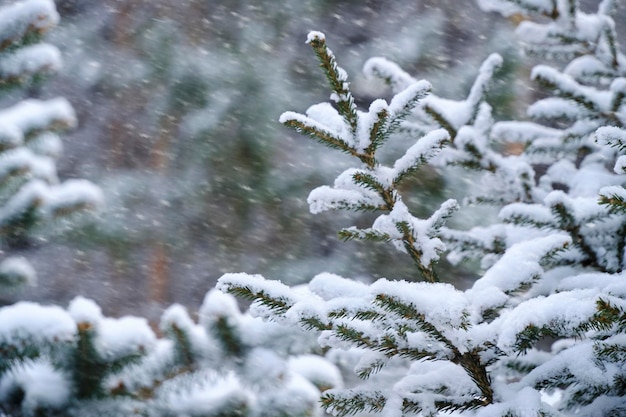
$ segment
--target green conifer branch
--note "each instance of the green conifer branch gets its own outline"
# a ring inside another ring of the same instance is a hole
[[[354,134],[356,132],[358,118],[356,105],[347,81],[347,75],[344,69],[339,67],[333,54],[326,44],[325,37],[320,32],[312,32],[309,36],[308,42],[311,46],[317,56],[329,82],[332,90],[334,92],[338,110]]]
[[[354,227],[341,229],[338,233],[338,235],[343,241],[360,240],[364,240],[380,242],[388,242],[392,240],[391,236],[387,234],[374,229],[358,229]]]
[[[374,350],[377,348],[377,343],[363,332],[356,329],[344,323],[334,326],[334,333],[341,339],[347,341],[353,342],[357,346]]]
[[[375,176],[367,172],[363,171],[359,171],[352,175],[352,178],[355,184],[361,185],[370,190],[377,192],[383,199],[388,207],[389,211],[393,208],[394,198],[392,190],[388,189],[381,184]]]
[[[615,92],[612,101],[611,108],[611,112],[617,112],[621,106],[625,103],[626,96],[626,92],[622,90]],[[619,127],[623,124],[619,123],[618,125]]]
[[[95,343],[96,331],[90,323],[84,322],[77,325],[77,331],[76,349],[73,353],[72,362],[70,367],[73,377],[74,387],[76,391],[76,395],[78,399],[89,399],[101,397],[105,395],[102,385],[103,377],[107,370],[107,364],[101,356],[96,348]]]
[[[551,0],[552,7],[551,10],[547,10],[535,4],[527,2],[526,0],[508,0],[508,1],[525,9],[530,13],[537,13],[549,18],[555,20],[559,17],[559,12],[556,0]]]
[[[394,131],[395,134],[400,134],[412,138],[417,138],[421,137],[425,135],[436,128],[433,126],[425,126],[421,124],[413,122],[407,121],[402,122]]]
[[[385,294],[377,294],[375,302],[386,310],[392,312],[405,319],[411,320],[417,329],[424,332],[434,339],[440,342],[452,351],[452,357],[448,358],[452,362],[462,366],[477,386],[481,392],[483,397],[481,401],[484,405],[492,403],[494,394],[485,364],[483,364],[478,351],[474,351],[463,353],[431,323],[425,320],[425,316],[416,309],[413,305],[404,303],[396,299]],[[433,359],[438,358],[438,354],[430,353]],[[415,354],[414,351],[406,354]]]
[[[7,341],[0,342],[0,377],[17,363],[24,362],[30,359],[33,359],[41,356],[45,347],[40,344],[26,340],[19,340],[18,343],[10,343]]]
[[[596,301],[596,312],[590,320],[580,326],[581,331],[593,330],[602,331],[606,331],[611,329],[615,326],[618,333],[626,333],[626,313],[623,308],[614,305],[607,300],[601,298]]]
[[[304,134],[315,139],[321,143],[331,148],[340,150],[353,156],[359,157],[359,154],[349,145],[344,141],[330,132],[310,126],[299,120],[292,119],[282,120],[283,124],[295,130],[296,132]]]
[[[385,139],[398,130],[404,120],[409,116],[420,100],[422,100],[430,94],[431,90],[430,86],[427,88],[416,90],[413,96],[405,102],[401,109],[397,110],[384,126],[381,136]]]
[[[247,349],[245,345],[238,334],[238,329],[230,323],[228,317],[224,316],[220,316],[211,324],[210,329],[220,343],[225,354],[237,358],[242,358]]]
[[[0,238],[10,246],[21,246],[25,241],[26,237],[33,227],[40,220],[39,209],[42,203],[41,198],[37,197],[29,201],[28,205],[20,211],[15,212],[12,216],[8,216],[0,221]]]
[[[385,361],[381,360],[376,360],[368,366],[364,368],[362,368],[357,371],[357,375],[359,378],[364,380],[369,378],[370,376],[379,372],[381,371],[385,364]]]
[[[587,241],[586,237],[581,231],[581,226],[569,208],[564,203],[559,202],[550,206],[551,210],[559,222],[560,229],[568,233],[572,239],[573,244],[581,250],[587,258],[587,261],[583,264],[593,265],[601,271],[604,272],[608,272],[604,266],[599,261],[596,253],[591,245]]]
[[[196,356],[188,333],[186,332],[179,326],[174,323],[171,323],[166,330],[166,334],[168,334],[175,344],[174,350],[176,358],[176,362],[180,364],[184,367],[190,370],[194,368],[196,363]]]
[[[385,316],[378,311],[369,309],[365,310],[362,310],[358,311],[354,314],[354,318],[358,320],[364,320],[373,322],[378,321],[379,321],[385,318]]]
[[[423,253],[416,248],[416,242],[413,229],[407,222],[403,221],[395,224],[399,232],[402,233],[402,243],[406,251],[412,259],[416,267],[424,279],[429,282],[439,282],[439,279],[431,265],[425,265],[422,261]]]
[[[596,103],[585,95],[581,90],[582,86],[572,79],[569,79],[565,82],[558,82],[563,75],[548,67],[540,67],[543,69],[549,69],[548,75],[540,71],[535,71],[533,74],[533,79],[543,87],[552,90],[555,95],[564,99],[573,101],[579,104],[594,114],[602,113],[601,110]]]
[[[227,292],[250,301],[255,301],[269,308],[277,314],[283,314],[293,306],[293,301],[282,297],[273,297],[263,290],[253,290],[247,286],[240,286],[230,283],[223,283]]]
[[[302,327],[308,330],[320,330],[318,331],[331,330],[333,325],[325,323],[317,317],[310,316],[308,317],[304,317],[300,319],[300,323]]]
[[[44,34],[54,26],[54,25],[51,21],[49,26],[41,26],[41,22],[33,22],[23,25],[22,30],[17,32],[10,31],[5,34],[0,35],[0,52],[5,53],[9,52],[27,45],[38,43],[40,42]],[[36,20],[40,17],[38,16],[31,16]]]
[[[427,104],[423,105],[423,110],[438,123],[439,126],[444,129],[449,133],[450,137],[450,142],[454,144],[454,139],[456,138],[457,132],[456,128],[445,118],[445,116],[436,110],[431,106]]]
[[[552,229],[557,229],[558,225],[553,222],[549,221],[543,221],[531,216],[524,214],[520,213],[516,213],[507,217],[502,220],[506,223],[524,226],[532,226],[541,229],[547,228]]]
[[[597,357],[602,360],[607,362],[620,364],[626,362],[626,346],[621,344],[600,342],[594,345],[594,351]]]
[[[618,44],[616,34],[614,28],[605,21],[603,32],[604,37],[606,41],[611,57],[610,67],[616,71],[619,67],[619,62],[618,58],[619,52]]]
[[[515,350],[524,353],[535,346],[536,342],[541,339],[547,337],[554,337],[569,336],[566,334],[562,334],[562,332],[558,330],[558,323],[553,323],[549,325],[539,326],[531,324],[527,325],[522,331],[516,335]]]
[[[321,402],[324,408],[335,416],[339,417],[343,417],[347,415],[355,415],[360,412],[377,413],[382,411],[386,403],[386,398],[378,391],[368,392],[347,390],[347,392],[336,392],[331,390],[323,393],[321,398]]]
[[[376,294],[375,303],[385,310],[392,313],[405,320],[409,320],[412,325],[414,325],[416,330],[423,331],[435,340],[439,341],[452,351],[458,351],[455,345],[438,330],[436,326],[426,320],[425,315],[418,310],[413,304],[407,304],[399,300],[395,297],[390,296],[386,294]]]
[[[412,175],[417,172],[420,168],[428,162],[428,155],[424,155],[419,158],[419,160],[409,168],[400,172],[393,178],[392,183],[392,187],[397,187],[408,177]],[[448,143],[447,139],[446,141],[441,142],[441,147],[444,147],[444,144]]]
[[[377,114],[377,120],[371,128],[369,137],[370,145],[366,148],[364,153],[367,159],[363,161],[370,168],[374,168],[377,164],[375,157],[376,150],[381,147],[390,135],[389,126],[389,113],[387,109],[382,109]]]

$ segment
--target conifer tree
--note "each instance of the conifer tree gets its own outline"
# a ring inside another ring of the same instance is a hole
[[[361,379],[349,388],[325,391],[321,400],[328,411],[338,416],[379,412],[385,415],[436,415],[452,412],[476,416],[560,416],[564,415],[615,416],[626,413],[624,354],[625,287],[623,279],[624,259],[624,151],[626,110],[623,106],[626,62],[617,44],[611,1],[601,1],[596,13],[583,13],[576,1],[481,1],[482,7],[506,14],[518,13],[529,17],[518,28],[529,54],[569,61],[562,71],[546,65],[535,66],[531,78],[553,95],[532,104],[527,113],[533,121],[494,122],[484,93],[502,61],[498,54],[486,58],[466,99],[451,100],[429,95],[426,82],[418,81],[387,60],[379,58],[368,61],[364,72],[386,79],[396,94],[389,103],[376,100],[365,113],[356,109],[346,74],[337,64],[321,33],[312,32],[307,41],[313,48],[330,82],[332,103],[315,104],[304,114],[285,112],[280,121],[329,146],[357,157],[360,165],[339,175],[333,187],[318,187],[308,198],[313,213],[330,209],[379,210],[383,212],[369,229],[348,228],[339,232],[344,238],[389,241],[412,257],[425,283],[382,280],[368,285],[330,274],[317,275],[303,292],[258,277],[224,276],[218,288],[254,300],[253,306],[263,317],[292,321],[318,334],[321,346],[354,359],[354,370]],[[414,218],[406,209],[397,190],[398,182],[427,162],[443,169],[451,164],[484,173],[479,192],[466,201],[500,206],[499,220],[490,226],[461,231],[444,227],[443,222],[458,206],[449,200],[427,220]],[[465,292],[438,281],[433,266],[446,246],[453,261],[478,257],[485,272]],[[418,139],[391,167],[379,164],[376,152],[393,132]],[[499,151],[506,142],[522,143],[524,151],[518,155],[505,155]]]
[[[0,111],[0,240],[5,250],[22,249],[30,244],[30,236],[34,229],[84,210],[96,208],[101,199],[99,188],[84,180],[70,180],[60,183],[56,175],[55,160],[61,155],[62,147],[58,132],[76,125],[76,117],[70,104],[63,97],[50,100],[23,100]],[[53,46],[40,41],[43,34],[57,24],[59,17],[52,2],[48,0],[31,0],[4,7],[0,12],[0,87],[5,91],[19,87],[33,85],[60,68],[60,52]],[[19,256],[6,257],[0,264],[0,291],[4,292],[35,280],[35,271],[25,259]]]
[[[240,312],[232,296],[215,291],[206,296],[196,324],[182,305],[173,305],[163,315],[159,329],[164,337],[158,338],[146,319],[136,317],[108,318],[94,302],[82,297],[75,298],[66,309],[24,301],[0,308],[0,416],[111,416],[130,415],[153,416],[311,416],[319,414],[318,398],[323,389],[341,386],[341,377],[335,367],[321,357],[314,339],[294,326],[265,323]],[[54,159],[60,154],[60,140],[55,131],[75,125],[73,109],[65,99],[47,101],[27,100],[0,112],[2,196],[0,207],[0,235],[8,248],[26,245],[29,231],[43,222],[67,216],[99,204],[100,189],[85,181],[69,181],[59,184],[54,169]],[[53,46],[38,44],[40,35],[57,23],[59,17],[51,0],[30,0],[0,9],[0,40],[3,50],[0,60],[4,84],[27,84],[60,66],[59,53]],[[32,277],[34,273],[25,260],[10,258],[1,265],[3,283],[15,285]]]
[[[128,415],[151,416],[315,416],[321,411],[318,402],[321,391],[342,385],[342,380],[337,368],[317,353],[314,338],[292,325],[265,322],[240,312],[233,297],[215,290],[208,293],[198,313],[199,319],[196,323],[182,305],[172,305],[162,316],[160,328],[163,337],[158,338],[145,319],[129,316],[116,319],[105,317],[94,302],[82,297],[75,298],[66,309],[23,302],[0,309],[0,416],[113,416]]]
[[[367,284],[328,273],[319,274],[307,285],[295,288],[249,274],[227,274],[205,298],[195,321],[183,306],[174,305],[162,315],[159,338],[143,318],[106,318],[94,302],[78,296],[67,309],[24,302],[0,309],[0,413],[7,416],[91,416],[108,415],[179,416],[319,416],[318,395],[324,408],[335,415],[381,413],[385,415],[554,416],[617,416],[626,413],[624,244],[625,202],[624,177],[626,62],[618,47],[611,1],[601,1],[596,13],[581,13],[577,1],[479,0],[485,9],[528,15],[518,30],[527,42],[528,54],[563,58],[569,63],[561,70],[540,64],[531,76],[552,94],[529,107],[530,121],[495,121],[485,94],[503,59],[497,54],[487,57],[466,97],[458,101],[432,95],[430,83],[417,80],[389,61],[378,57],[366,62],[364,73],[385,79],[395,93],[390,101],[374,100],[366,111],[357,109],[346,71],[339,66],[322,33],[312,31],[307,38],[331,86],[330,102],[313,105],[305,113],[285,112],[280,122],[354,159],[356,166],[340,173],[332,186],[315,188],[307,198],[313,214],[333,210],[368,211],[379,214],[370,227],[348,227],[340,231],[341,238],[390,243],[413,260],[419,282],[382,280]],[[416,218],[405,205],[400,185],[427,164],[443,171],[459,166],[483,175],[477,191],[465,201],[498,206],[501,213],[491,226],[456,231],[445,223],[461,206],[454,200],[444,201],[428,218]],[[446,282],[455,280],[438,272],[436,262],[445,251],[451,260],[478,259],[484,271],[471,288],[461,290]],[[381,156],[390,140],[409,139],[405,152],[388,162]],[[242,313],[230,293],[254,300],[247,313]],[[519,142],[524,150],[518,155],[503,154],[502,143]],[[357,374],[344,389],[338,366]]]

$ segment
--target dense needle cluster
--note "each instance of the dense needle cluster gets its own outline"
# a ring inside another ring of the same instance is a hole
[[[626,285],[624,281],[626,234],[626,106],[626,59],[617,45],[612,0],[600,1],[596,13],[583,13],[575,0],[477,0],[483,9],[525,17],[518,28],[527,52],[554,64],[535,66],[531,78],[551,95],[530,105],[526,121],[495,121],[486,95],[504,60],[496,53],[485,59],[465,99],[455,100],[434,96],[430,83],[418,80],[381,56],[365,62],[364,74],[385,80],[394,92],[391,100],[375,99],[366,111],[357,108],[348,79],[321,32],[311,32],[307,38],[330,84],[330,101],[310,106],[305,113],[285,112],[279,119],[283,124],[355,159],[355,166],[339,173],[333,185],[315,188],[307,198],[312,214],[334,210],[369,211],[377,215],[369,227],[348,227],[339,231],[340,238],[389,243],[412,258],[417,272],[404,280],[381,279],[369,284],[327,272],[316,275],[307,285],[290,288],[279,281],[242,273],[223,275],[216,289],[208,293],[195,319],[184,307],[175,304],[164,312],[157,332],[138,317],[107,318],[93,301],[78,297],[66,308],[23,302],[0,308],[0,416],[313,416],[326,411],[338,416],[377,413],[387,416],[616,416],[626,414]],[[48,131],[74,124],[67,102],[24,102],[0,113],[2,152],[11,155],[0,162],[1,181],[16,192],[1,191],[0,234],[7,245],[23,243],[28,229],[45,219],[90,206],[96,193],[91,186],[57,185],[50,175],[49,150],[58,139]],[[462,206],[454,200],[443,201],[427,219],[413,216],[400,186],[428,164],[448,176],[462,168],[476,174],[480,185],[465,198],[465,203],[495,205],[500,214],[487,226],[456,229],[446,223]],[[29,52],[38,58],[21,65],[18,52],[27,48],[58,19],[51,0],[31,0],[0,10],[1,71],[5,84],[29,79],[54,67],[54,52]],[[436,265],[444,253],[452,263],[477,259],[482,271],[471,287],[462,290],[449,283],[456,281]],[[381,155],[391,140],[407,142],[402,153],[390,159]],[[253,300],[249,310],[242,313],[231,294]],[[11,269],[32,276],[24,262]],[[518,144],[519,153],[506,153],[510,143]]]

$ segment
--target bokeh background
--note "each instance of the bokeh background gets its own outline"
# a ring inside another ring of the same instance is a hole
[[[68,97],[77,112],[80,127],[64,136],[65,152],[58,165],[60,178],[88,178],[103,188],[106,204],[97,215],[80,219],[73,229],[63,225],[40,233],[23,251],[38,271],[39,285],[5,297],[65,304],[78,294],[97,300],[107,315],[137,314],[156,319],[164,307],[176,302],[195,308],[223,272],[253,272],[291,284],[303,283],[325,270],[368,282],[380,277],[412,280],[418,278],[410,260],[389,245],[340,242],[335,232],[342,227],[368,225],[374,215],[365,213],[310,214],[305,199],[312,188],[329,183],[354,161],[292,132],[276,121],[284,110],[304,111],[312,104],[328,100],[329,93],[314,54],[304,42],[309,30],[323,31],[339,62],[348,72],[358,106],[365,109],[374,98],[391,96],[385,85],[365,78],[360,70],[368,57],[383,56],[396,62],[415,77],[430,80],[438,96],[460,99],[466,95],[480,64],[492,51],[502,54],[506,62],[489,96],[499,119],[523,115],[525,99],[535,94],[530,83],[512,84],[512,78],[526,79],[532,60],[520,56],[513,34],[515,22],[480,11],[474,2],[453,0],[390,0],[386,1],[274,0],[56,0],[62,23],[46,39],[60,48],[64,57],[64,69],[45,83],[12,93],[2,101],[9,103],[25,97]],[[406,198],[417,216],[428,216],[434,206],[468,186],[472,179],[461,172],[445,181],[437,171],[424,169],[404,188]],[[442,279],[453,283],[471,280],[474,266],[453,267],[442,261],[439,268]],[[461,211],[460,215],[480,221],[485,212]],[[391,144],[388,156],[409,145],[400,141]]]

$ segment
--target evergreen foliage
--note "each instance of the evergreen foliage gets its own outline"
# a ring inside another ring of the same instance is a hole
[[[19,249],[28,246],[33,229],[87,209],[93,209],[101,202],[100,190],[89,182],[82,180],[71,180],[60,183],[56,175],[55,160],[61,155],[62,147],[58,133],[76,125],[76,117],[70,104],[63,97],[50,100],[24,100],[0,111],[0,241],[5,249]],[[60,68],[60,54],[56,48],[40,41],[43,34],[57,24],[59,17],[52,2],[44,0],[31,0],[4,7],[0,11],[0,86],[4,89],[32,85]],[[0,265],[0,291],[4,291],[35,281],[35,271],[23,257],[13,256],[4,259]]]
[[[363,67],[366,74],[385,79],[396,94],[389,103],[375,100],[367,113],[354,109],[346,75],[337,65],[322,33],[312,32],[308,37],[330,82],[334,104],[314,104],[303,116],[289,111],[280,118],[283,123],[358,158],[362,164],[339,175],[333,187],[318,187],[308,198],[312,213],[333,209],[383,210],[370,229],[346,228],[339,233],[342,238],[390,241],[413,258],[425,283],[381,280],[369,285],[325,273],[313,278],[305,293],[262,278],[222,277],[218,288],[236,293],[244,286],[254,308],[271,319],[287,320],[318,333],[320,345],[353,358],[355,373],[362,379],[348,389],[333,389],[323,393],[322,402],[328,411],[338,416],[377,412],[387,415],[437,415],[450,412],[478,416],[617,416],[626,412],[624,385],[624,268],[625,230],[624,151],[626,111],[623,105],[626,61],[617,44],[612,1],[601,1],[596,13],[582,13],[577,2],[480,0],[484,9],[526,16],[516,31],[524,39],[527,54],[568,62],[562,70],[546,65],[536,65],[530,78],[552,95],[532,103],[527,112],[532,121],[494,121],[485,93],[503,60],[494,54],[485,60],[466,99],[458,101],[428,95],[426,86],[384,58],[373,58]],[[415,219],[403,205],[396,186],[408,173],[415,173],[424,162],[444,170],[453,165],[484,173],[479,188],[466,202],[500,206],[499,218],[490,226],[458,231],[444,226],[443,222],[457,207],[454,201],[445,202],[428,220]],[[444,247],[450,260],[479,259],[484,271],[471,288],[463,291],[436,281],[433,267]],[[375,153],[391,134],[422,135],[392,167],[378,165]],[[503,154],[508,142],[523,146],[521,154]]]
[[[0,308],[0,416],[320,416],[322,408],[335,415],[434,416],[438,415],[499,416],[617,416],[626,413],[626,287],[623,282],[626,232],[624,175],[626,62],[617,45],[611,0],[601,1],[597,13],[582,13],[576,1],[478,0],[484,9],[528,16],[518,27],[530,54],[569,62],[562,70],[544,65],[535,66],[531,78],[554,94],[529,106],[530,121],[495,121],[485,95],[503,60],[497,53],[487,57],[466,97],[459,101],[433,96],[429,82],[417,80],[385,58],[373,58],[365,64],[364,73],[387,80],[395,95],[389,100],[374,100],[366,112],[358,109],[347,78],[321,32],[311,32],[307,38],[331,86],[330,102],[313,105],[304,113],[285,112],[279,122],[355,159],[357,165],[340,173],[332,186],[317,187],[307,198],[312,213],[334,210],[370,211],[378,215],[370,227],[349,227],[339,231],[340,238],[390,243],[413,260],[417,274],[406,281],[382,279],[369,284],[327,273],[318,274],[307,285],[293,288],[257,275],[226,274],[206,296],[195,321],[183,306],[173,305],[162,315],[158,336],[145,319],[135,317],[107,318],[93,301],[77,296],[66,309],[23,302]],[[481,183],[465,202],[495,205],[501,210],[490,226],[458,230],[445,224],[461,206],[454,200],[444,201],[427,219],[414,216],[404,202],[401,184],[428,165],[445,172],[459,167],[481,174]],[[63,194],[48,201],[33,192],[2,206],[9,235],[22,238],[24,229],[39,218],[39,211],[64,214],[83,205]],[[436,262],[445,251],[451,261],[479,259],[483,272],[470,288],[461,290],[446,282],[455,280],[436,271]],[[380,155],[391,141],[404,138],[413,142],[388,165]],[[18,6],[32,11],[43,5],[55,17],[50,1],[31,0]],[[253,302],[245,314],[229,292]],[[520,154],[508,154],[504,145],[513,142],[523,145]],[[47,123],[29,126],[28,132],[50,127],[50,117],[42,117]],[[46,165],[36,160],[34,173]],[[17,114],[46,114],[29,110]]]

